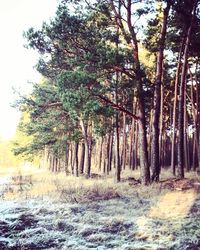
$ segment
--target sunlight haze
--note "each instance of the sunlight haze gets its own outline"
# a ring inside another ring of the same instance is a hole
[[[7,139],[11,138],[15,133],[16,128],[20,115],[15,109],[10,107],[16,97],[13,93],[13,88],[20,92],[27,93],[30,89],[32,85],[27,82],[34,82],[39,80],[40,76],[33,67],[36,64],[38,56],[35,51],[25,49],[24,45],[26,42],[22,35],[24,31],[31,27],[40,27],[43,21],[48,21],[50,17],[54,16],[56,10],[57,0],[0,0],[0,28],[1,32],[0,47],[0,68],[1,74],[0,81],[1,79],[0,90],[0,113],[1,117],[0,130],[0,137]]]

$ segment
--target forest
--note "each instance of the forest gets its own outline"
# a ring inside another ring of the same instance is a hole
[[[54,172],[64,171],[77,176],[84,174],[88,177],[94,172],[102,172],[107,174],[114,169],[116,176],[116,182],[120,181],[121,171],[126,168],[133,170],[140,168],[142,184],[147,185],[159,181],[160,172],[162,168],[170,168],[174,176],[180,179],[184,178],[184,171],[200,171],[199,94],[199,50],[200,46],[199,1],[105,1],[60,1],[56,14],[48,23],[43,23],[42,27],[38,30],[31,28],[24,33],[27,47],[35,50],[41,55],[36,68],[44,76],[41,82],[34,84],[32,93],[28,96],[21,96],[15,105],[22,111],[22,117],[18,129],[32,138],[29,143],[25,144],[16,141],[15,154],[31,155],[40,154],[49,169]]]
[[[26,48],[37,52],[39,56],[36,68],[41,75],[41,80],[32,86],[32,92],[27,95],[19,94],[13,105],[22,113],[15,138],[12,143],[14,155],[26,162],[32,162],[37,168],[35,173],[30,175],[31,167],[26,165],[11,179],[5,181],[7,188],[0,194],[7,205],[5,220],[0,219],[0,231],[5,239],[0,241],[0,249],[92,249],[103,250],[118,249],[123,250],[200,249],[200,118],[200,0],[59,0],[56,13],[48,22],[44,22],[40,28],[31,27],[23,33]],[[10,200],[17,192],[20,197],[20,207]],[[41,200],[34,198],[36,193],[41,195]],[[0,205],[1,214],[5,212],[3,205]]]

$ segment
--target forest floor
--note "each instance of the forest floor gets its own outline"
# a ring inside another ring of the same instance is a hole
[[[27,250],[51,249],[94,250],[132,250],[139,249],[148,250],[152,249],[159,250],[169,249],[192,250],[200,249],[200,178],[193,174],[187,174],[185,179],[177,181],[164,172],[160,183],[143,188],[137,180],[139,174],[129,172],[123,173],[122,183],[116,184],[111,177],[87,179],[81,177],[77,178],[64,176],[63,174],[52,175],[41,170],[34,171],[30,169],[20,169],[15,171],[9,170],[0,173],[0,249]]]

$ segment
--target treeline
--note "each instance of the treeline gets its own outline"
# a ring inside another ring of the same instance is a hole
[[[121,170],[127,168],[133,169],[140,168],[142,183],[146,185],[154,181],[159,181],[161,167],[170,166],[173,173],[178,178],[184,178],[184,171],[200,169],[199,97],[200,29],[199,0],[160,0],[134,1],[130,0],[76,1],[62,0],[59,5],[55,17],[51,19],[49,23],[44,23],[39,31],[31,28],[23,34],[27,40],[27,47],[37,50],[41,56],[37,66],[38,71],[44,76],[43,82],[34,85],[31,95],[27,97],[20,97],[16,105],[23,113],[29,116],[28,120],[22,118],[18,128],[28,135],[32,136],[31,142],[26,145],[20,146],[20,140],[15,149],[16,154],[32,155],[40,153],[51,171],[66,171],[78,176],[84,172],[88,178],[94,169],[108,173],[114,168],[116,173],[116,180],[120,181]]]

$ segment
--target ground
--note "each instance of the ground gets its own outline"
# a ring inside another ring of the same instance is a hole
[[[197,176],[189,176],[185,180],[166,179],[165,175],[162,181],[149,187],[142,187],[137,180],[137,175],[128,173],[124,176],[121,184],[113,183],[113,178],[98,178],[98,176],[91,180],[85,180],[82,176],[78,179],[59,175],[51,175],[41,170],[33,171],[29,169],[22,169],[6,174],[1,173],[0,180],[0,249],[18,249],[29,250],[46,249],[99,250],[108,250],[112,249],[127,250],[141,249],[148,250],[152,249],[159,250],[169,249],[192,250],[200,249],[200,182]]]

